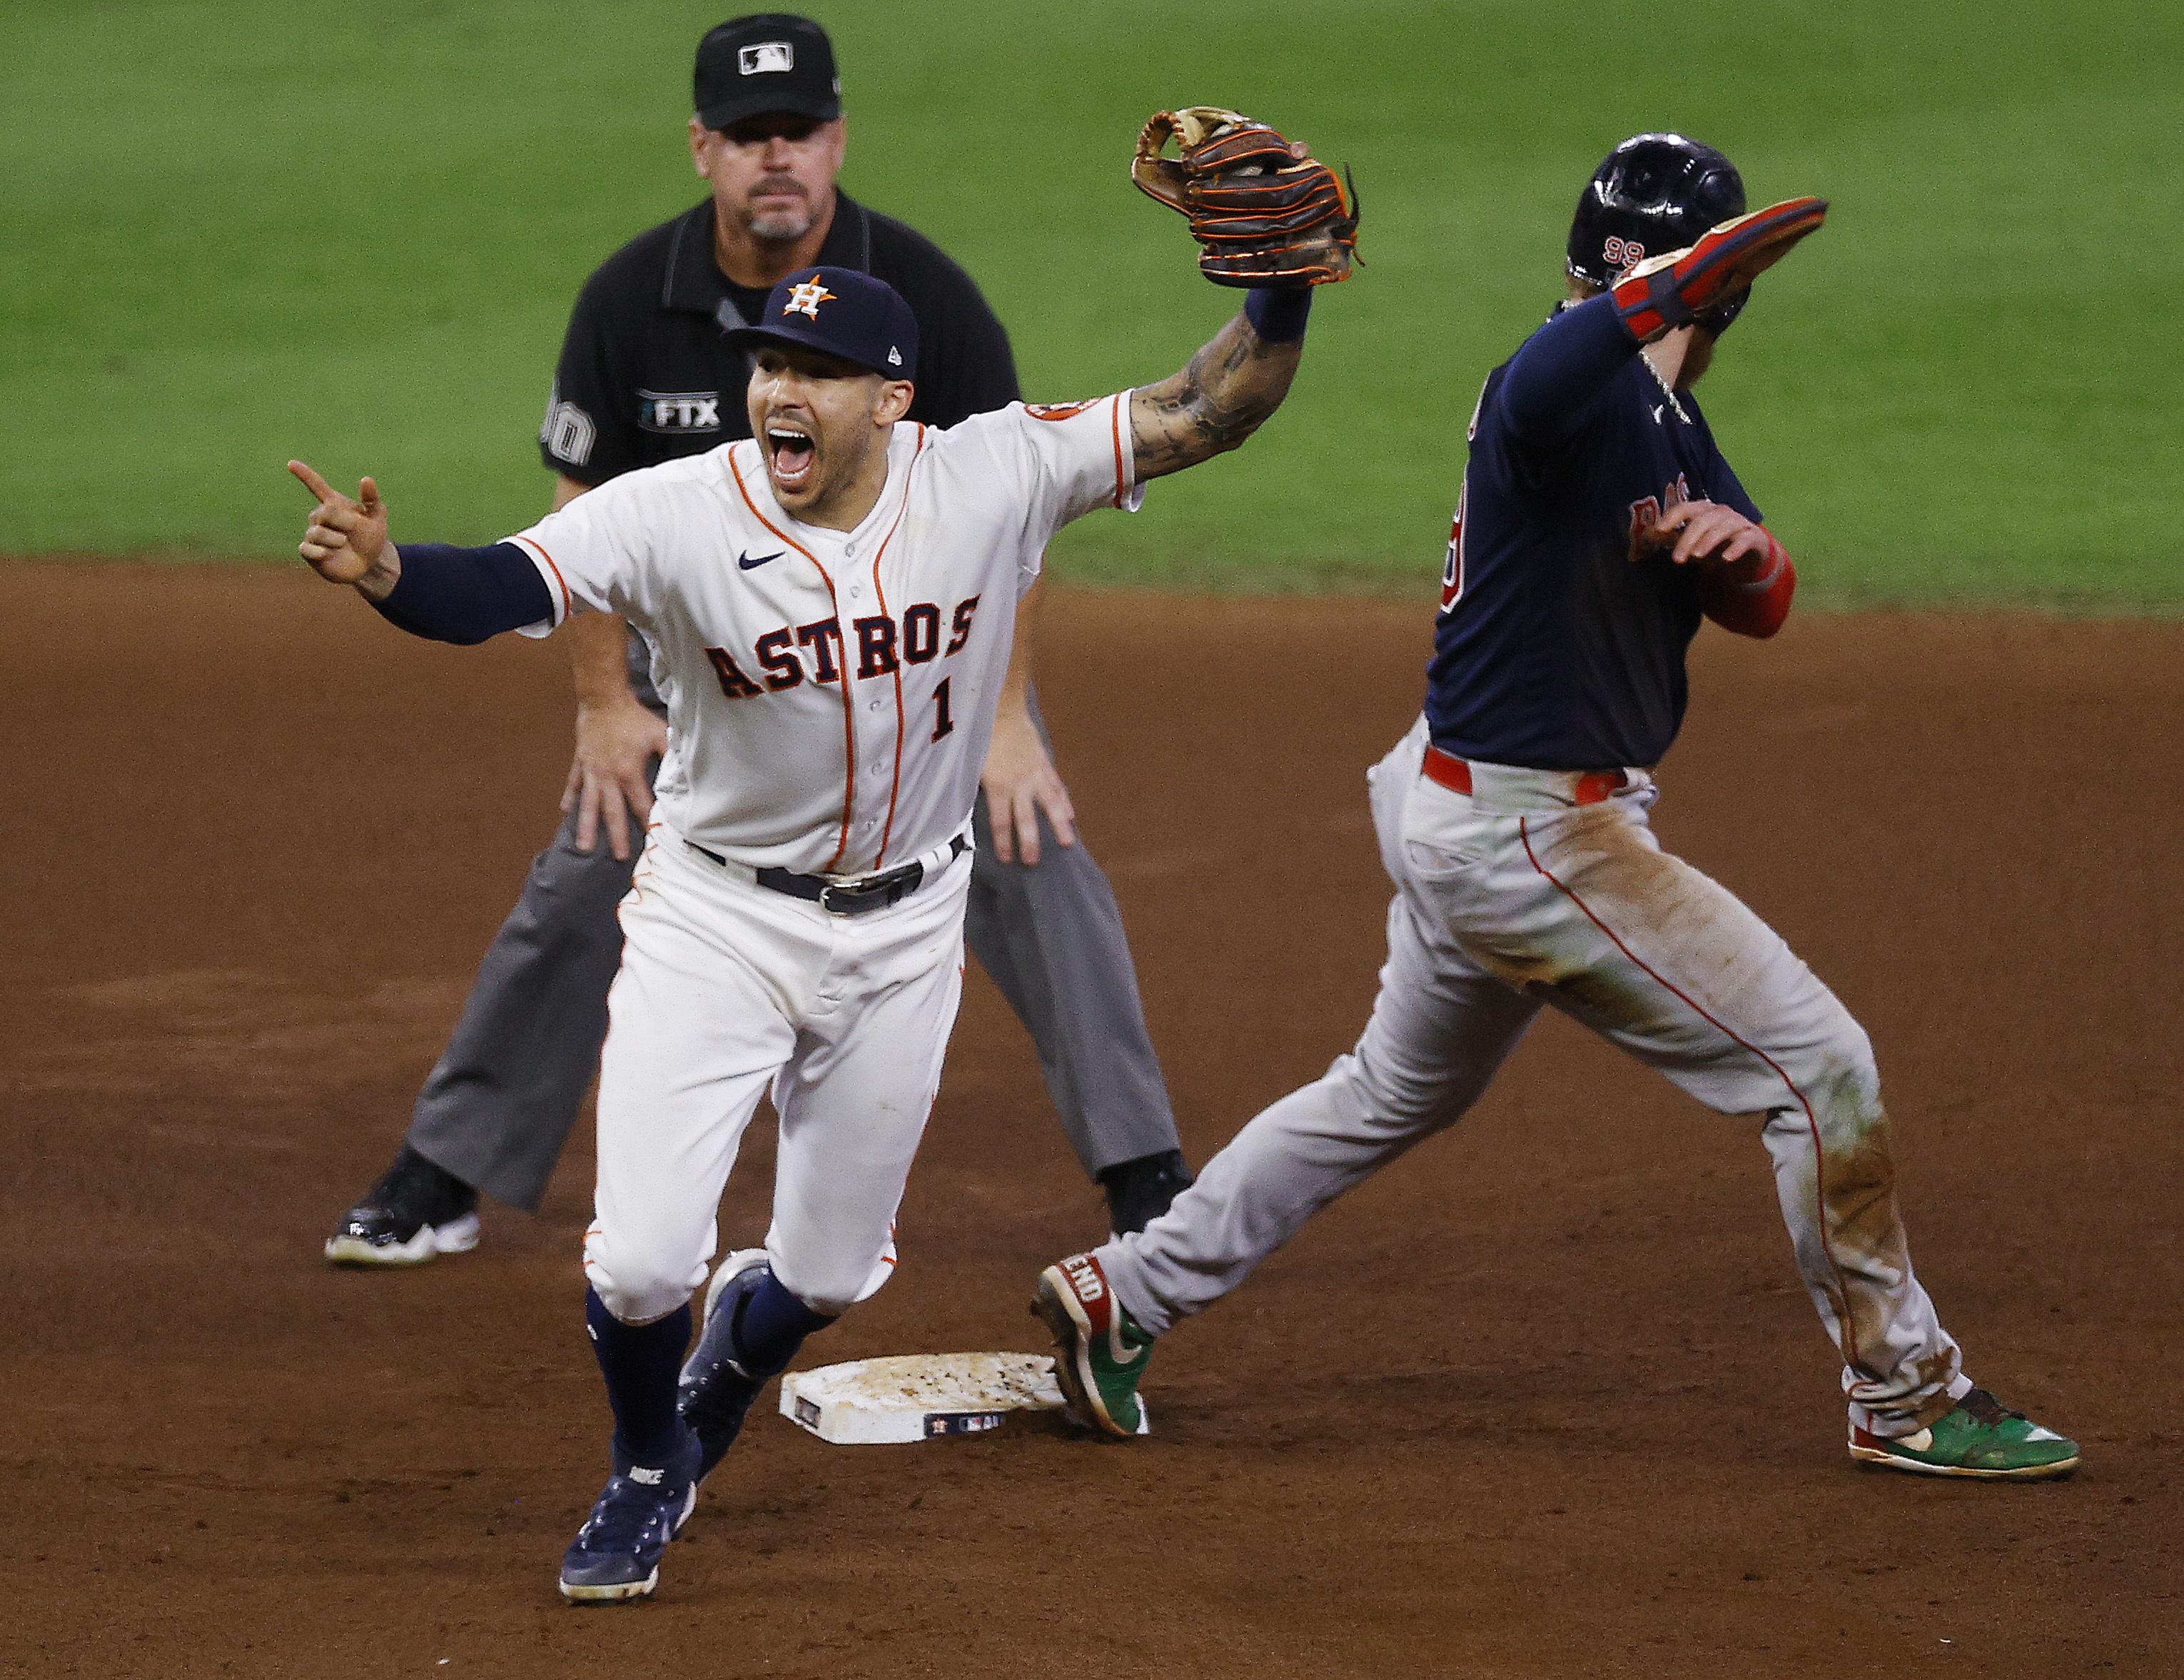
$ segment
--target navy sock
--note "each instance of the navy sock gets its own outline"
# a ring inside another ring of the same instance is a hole
[[[643,1326],[631,1326],[616,1319],[588,1287],[585,1309],[587,1327],[606,1387],[621,1449],[639,1465],[655,1466],[669,1463],[684,1438],[677,1410],[677,1382],[691,1328],[691,1314],[687,1304],[666,1317]]]
[[[833,1318],[815,1312],[769,1272],[763,1282],[741,1301],[733,1329],[738,1363],[752,1378],[764,1378],[783,1371],[807,1336],[835,1322]]]

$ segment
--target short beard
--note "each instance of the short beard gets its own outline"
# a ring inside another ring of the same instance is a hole
[[[808,208],[771,212],[753,215],[746,224],[753,239],[764,242],[792,243],[805,237],[811,229],[816,219]]]
[[[1677,382],[1679,389],[1687,389],[1696,385],[1705,375],[1710,367],[1714,351],[1715,339],[1702,328],[1693,335],[1680,370]]]

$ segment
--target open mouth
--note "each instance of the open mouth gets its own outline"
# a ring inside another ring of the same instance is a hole
[[[768,426],[766,435],[770,473],[777,490],[794,492],[808,486],[816,462],[816,446],[813,438],[793,428],[776,424]]]

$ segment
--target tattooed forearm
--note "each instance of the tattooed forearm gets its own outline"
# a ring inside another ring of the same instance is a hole
[[[1290,387],[1301,357],[1301,340],[1268,345],[1240,313],[1194,355],[1184,370],[1133,393],[1130,413],[1136,477],[1140,481],[1170,474],[1240,446],[1279,405]]]

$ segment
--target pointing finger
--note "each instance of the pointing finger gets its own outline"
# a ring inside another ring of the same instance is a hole
[[[322,503],[337,500],[337,494],[314,469],[301,461],[292,459],[287,463],[289,471]]]
[[[381,511],[382,505],[376,480],[370,476],[365,476],[360,481],[359,499],[366,515],[375,515]]]

